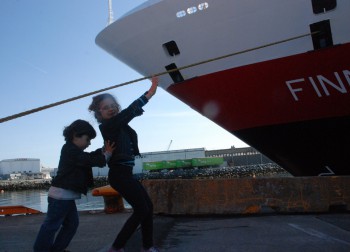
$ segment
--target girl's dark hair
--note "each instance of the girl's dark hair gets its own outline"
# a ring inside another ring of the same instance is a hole
[[[104,93],[93,97],[92,99],[92,103],[90,105],[88,109],[89,111],[94,113],[94,117],[96,118],[97,122],[101,123],[102,121],[102,117],[100,111],[100,103],[105,99],[109,98],[113,100],[116,104],[118,107],[118,112],[122,111],[121,110],[121,107],[114,96],[108,93]]]
[[[63,131],[63,136],[65,137],[65,141],[72,141],[74,136],[79,137],[83,135],[87,135],[90,139],[92,139],[96,137],[96,132],[92,126],[86,121],[78,119],[78,120],[75,121],[68,126],[65,127]]]

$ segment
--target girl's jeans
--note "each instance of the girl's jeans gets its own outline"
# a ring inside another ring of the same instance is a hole
[[[117,249],[123,248],[131,236],[135,231],[140,224],[141,226],[141,230],[143,243],[143,247],[147,249],[153,246],[153,205],[151,199],[142,185],[138,180],[134,179],[132,175],[132,171],[125,172],[121,172],[120,167],[116,170],[114,167],[109,169],[108,179],[111,186],[113,188],[120,193],[125,200],[131,205],[133,209],[133,213],[126,222],[114,241],[113,247]]]
[[[59,200],[49,197],[48,198],[48,209],[46,217],[41,227],[36,239],[34,246],[34,252],[51,252],[62,251],[67,248],[70,242],[75,234],[79,224],[79,219],[77,210],[75,200]],[[55,239],[55,234],[60,228],[60,230]]]

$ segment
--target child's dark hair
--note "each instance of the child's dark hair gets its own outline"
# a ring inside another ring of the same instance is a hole
[[[79,137],[83,136],[81,135],[86,135],[91,139],[95,138],[96,136],[96,132],[92,126],[86,121],[79,119],[75,121],[68,126],[65,127],[63,131],[63,136],[65,137],[65,141],[72,141],[74,136]]]
[[[92,99],[92,103],[90,105],[88,109],[89,111],[94,113],[94,116],[99,123],[103,122],[102,121],[102,117],[100,111],[100,104],[102,100],[109,98],[111,99],[117,104],[119,113],[121,111],[121,107],[114,96],[108,93],[104,93],[93,97]]]

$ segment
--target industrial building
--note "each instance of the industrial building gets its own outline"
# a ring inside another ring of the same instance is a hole
[[[230,149],[210,150],[205,150],[205,148],[184,149],[180,150],[173,150],[154,152],[149,152],[141,153],[141,157],[136,157],[134,170],[134,173],[143,173],[143,162],[167,161],[172,160],[186,159],[210,157],[222,157],[224,160],[225,166],[239,166],[259,164],[274,163],[252,147],[236,148],[233,145]],[[40,159],[30,158],[19,158],[15,159],[8,159],[0,161],[0,177],[5,178],[17,179],[26,177],[30,179],[37,178],[50,178],[50,170],[53,177],[57,171],[57,167],[53,172],[49,169],[43,167],[40,163]],[[102,168],[94,167],[93,172],[94,177],[104,176],[108,176],[109,167]]]
[[[237,166],[241,166],[261,164],[274,163],[274,162],[264,155],[262,154],[252,147],[235,148],[233,145],[232,147],[228,149],[212,150],[205,151],[205,157],[223,157],[225,162],[227,162],[227,166],[232,167]]]
[[[8,159],[0,161],[0,175],[4,175],[14,173],[39,173],[40,171],[40,159],[30,158],[19,158],[15,159]]]
[[[172,150],[155,152],[151,152],[141,153],[141,157],[137,157],[135,161],[135,165],[133,171],[135,173],[143,173],[143,163],[146,162],[165,161],[181,159],[187,159],[209,157],[221,157],[224,159],[225,165],[231,167],[236,166],[240,166],[262,164],[275,163],[252,147],[236,148],[233,145],[230,149],[210,150],[205,150],[205,148],[200,148],[177,150]],[[107,176],[109,168],[107,167],[102,168],[94,167],[93,172],[94,177],[99,176]]]
[[[141,153],[141,157],[136,157],[135,161],[135,165],[133,171],[135,173],[142,173],[143,162],[148,162],[168,160],[185,159],[200,158],[205,157],[205,149],[203,148],[194,148],[194,149],[172,150],[167,151],[151,152]],[[99,176],[107,176],[109,168],[107,167],[102,168],[94,167],[93,169],[93,173],[94,177]]]
[[[40,159],[32,158],[17,158],[15,159],[8,159],[0,161],[0,177],[4,179],[29,179],[46,178],[50,178],[49,173],[45,172],[43,172],[42,168],[40,161]]]

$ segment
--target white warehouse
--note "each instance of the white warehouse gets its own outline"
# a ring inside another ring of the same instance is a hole
[[[0,175],[6,175],[16,173],[40,173],[41,171],[40,159],[30,158],[19,158],[15,159],[8,159],[0,161]]]

